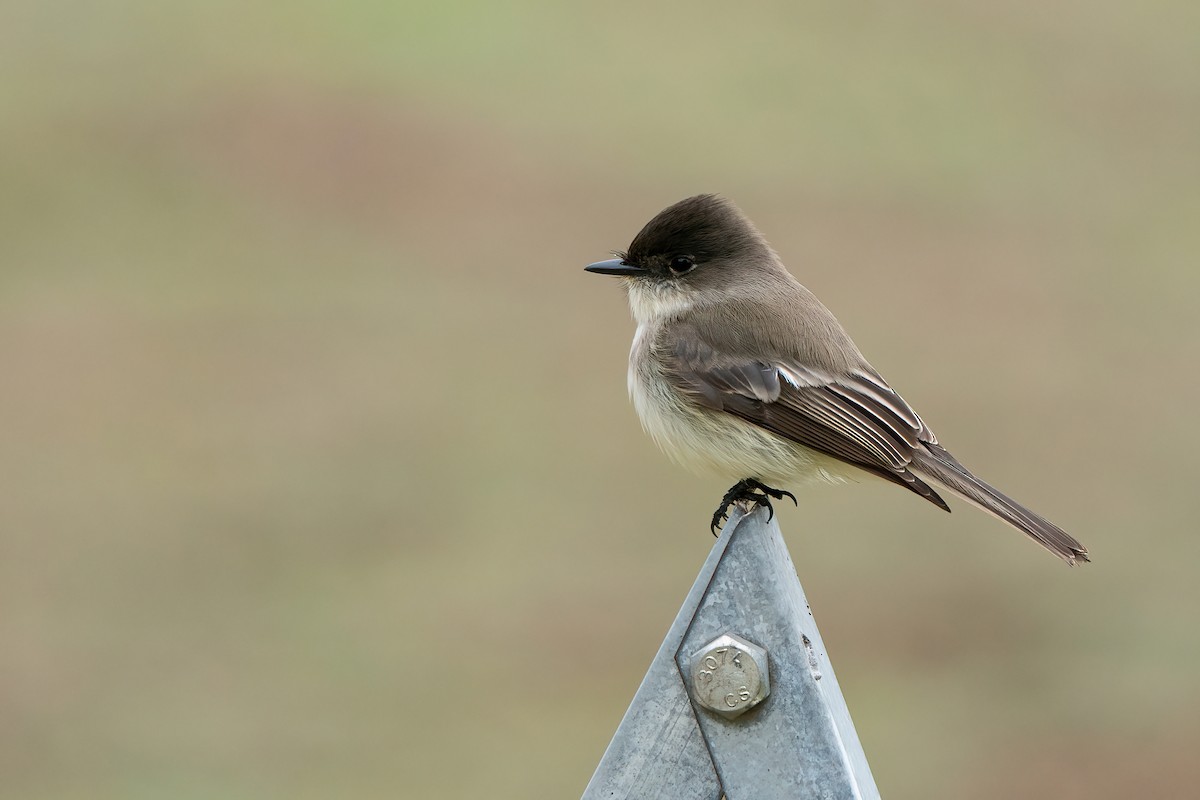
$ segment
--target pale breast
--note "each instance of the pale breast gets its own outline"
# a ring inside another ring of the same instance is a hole
[[[813,482],[841,482],[865,474],[842,462],[785,439],[727,413],[697,406],[678,393],[668,381],[653,349],[656,327],[654,323],[643,323],[638,326],[630,353],[628,388],[634,406],[644,429],[673,461],[696,473],[716,475],[731,481],[752,477],[773,485],[787,486]]]

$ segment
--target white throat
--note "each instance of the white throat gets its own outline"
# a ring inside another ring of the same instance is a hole
[[[628,297],[632,316],[641,325],[670,318],[683,313],[691,308],[694,302],[688,293],[679,291],[673,287],[633,280],[628,285]]]

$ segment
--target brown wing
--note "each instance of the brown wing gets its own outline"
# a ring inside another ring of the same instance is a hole
[[[731,414],[787,439],[833,457],[908,488],[949,512],[949,507],[932,488],[909,470],[915,451],[937,440],[916,414],[877,374],[860,371],[836,377],[792,363],[772,363],[722,354],[694,335],[676,337],[663,354],[668,378],[676,388],[704,406]]]

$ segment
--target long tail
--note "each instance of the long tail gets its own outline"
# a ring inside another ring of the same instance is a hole
[[[1077,561],[1090,562],[1087,549],[1079,542],[1056,525],[1026,508],[975,476],[949,453],[937,444],[927,444],[925,449],[917,449],[910,469],[923,477],[931,479],[959,497],[1018,529],[1073,567]]]

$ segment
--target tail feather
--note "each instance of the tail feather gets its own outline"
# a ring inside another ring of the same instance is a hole
[[[1021,505],[974,475],[943,448],[935,444],[927,444],[925,449],[916,451],[910,469],[923,477],[933,480],[954,494],[1027,534],[1038,543],[1072,566],[1078,561],[1090,562],[1087,549],[1079,542],[1056,525]]]

